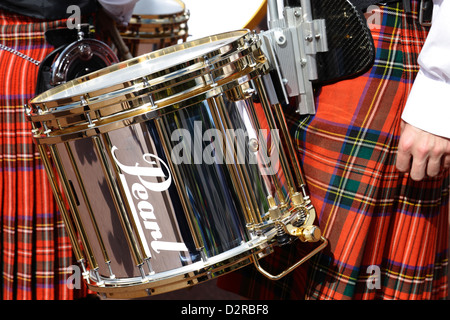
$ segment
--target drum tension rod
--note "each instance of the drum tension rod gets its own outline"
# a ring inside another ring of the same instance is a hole
[[[212,73],[212,65],[206,55],[203,57],[206,68],[207,66],[209,77],[210,75],[211,85],[210,83],[211,88],[218,86],[214,79],[214,77]]]
[[[150,102],[152,111],[153,110],[158,108],[158,106],[155,102],[153,97],[153,93],[151,92],[147,92],[146,95],[149,98]],[[142,82],[143,88],[150,88],[151,86],[149,81],[146,75],[142,77]]]
[[[85,110],[87,106],[89,110],[88,98],[87,95],[84,95],[80,96],[80,104],[83,108]],[[89,122],[88,127],[90,128],[95,127],[95,125],[92,120],[90,115],[90,111],[85,111],[85,113],[84,113],[88,122]]]

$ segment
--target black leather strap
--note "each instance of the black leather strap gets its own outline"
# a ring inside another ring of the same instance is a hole
[[[0,9],[6,10],[20,14],[40,19],[53,20],[57,20],[67,18],[72,14],[67,12],[67,10],[70,5],[76,5],[80,10],[81,15],[83,16],[91,14],[98,10],[98,5],[97,0],[73,0],[69,1],[57,0],[0,0]]]
[[[419,10],[420,10],[419,15],[419,20],[421,24],[426,25],[431,25],[433,12],[433,1],[431,0],[422,0],[421,3]]]
[[[88,24],[80,24],[80,30],[76,29],[63,28],[49,29],[45,32],[45,37],[46,41],[56,48],[57,48],[63,45],[67,45],[78,40],[78,33],[79,31],[83,32],[83,38],[94,38],[94,32],[92,27]]]
[[[410,12],[410,4],[411,0],[349,0],[349,2],[355,6],[359,11],[365,12],[368,7],[372,5],[384,3],[391,3],[403,1],[404,5],[405,11]],[[287,6],[300,6],[300,0],[284,0],[284,5]]]
[[[46,56],[39,66],[37,81],[37,83],[35,91],[35,95],[39,95],[39,94],[52,88],[53,87],[51,79],[52,77],[52,65],[55,59],[63,50],[67,46],[62,44],[62,46],[54,50]]]

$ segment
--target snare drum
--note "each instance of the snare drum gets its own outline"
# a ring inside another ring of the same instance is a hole
[[[127,26],[120,28],[122,38],[129,48],[133,56],[137,56],[149,52],[186,41],[188,34],[188,29],[187,22],[189,19],[189,12],[187,11],[183,2],[179,0],[139,0],[136,4],[131,18]]]
[[[32,100],[27,108],[27,115],[33,126],[33,133],[75,252],[90,289],[110,298],[131,298],[162,293],[190,286],[249,264],[271,253],[274,245],[279,245],[285,238],[279,224],[273,223],[282,219],[297,225],[305,223],[304,211],[299,210],[299,195],[290,170],[286,166],[285,155],[279,141],[283,141],[283,131],[274,126],[275,117],[268,103],[261,77],[268,72],[267,60],[260,49],[260,40],[257,35],[246,30],[238,30],[192,41],[166,48],[120,63],[66,83],[43,93]]]

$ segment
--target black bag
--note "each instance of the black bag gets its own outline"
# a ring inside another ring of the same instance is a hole
[[[49,20],[57,20],[71,17],[72,12],[67,12],[68,6],[75,5],[79,7],[81,11],[81,15],[88,15],[98,10],[98,4],[96,0],[0,0],[0,8],[9,11],[19,14],[35,18]]]

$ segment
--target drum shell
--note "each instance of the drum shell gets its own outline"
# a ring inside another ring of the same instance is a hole
[[[55,145],[60,159],[58,165],[63,167],[80,215],[83,227],[86,231],[93,247],[97,261],[103,261],[101,248],[98,244],[88,208],[92,211],[106,245],[115,275],[119,278],[127,278],[139,276],[122,229],[114,198],[110,191],[105,177],[104,168],[92,139],[100,139],[105,148],[108,170],[113,171],[114,181],[122,192],[121,199],[125,203],[130,216],[134,217],[145,235],[138,235],[145,244],[148,255],[152,257],[153,270],[157,273],[179,268],[185,265],[200,261],[201,257],[186,220],[183,205],[176,187],[174,173],[170,171],[168,163],[175,159],[168,159],[163,148],[163,139],[158,132],[157,127],[166,132],[176,132],[174,125],[179,121],[185,126],[178,129],[189,133],[182,138],[191,138],[193,156],[176,168],[180,175],[181,189],[190,195],[189,209],[193,214],[190,218],[205,257],[209,258],[249,242],[252,237],[245,225],[256,222],[245,216],[246,209],[236,193],[240,192],[241,187],[231,178],[226,159],[214,159],[218,161],[214,165],[202,163],[209,159],[194,159],[195,145],[201,138],[203,153],[209,145],[205,131],[215,129],[220,132],[220,128],[216,128],[213,122],[204,121],[213,116],[208,112],[207,101],[161,118],[135,124],[97,136],[60,143]],[[259,212],[266,212],[268,208],[266,197],[268,193],[264,188],[261,176],[256,164],[249,164],[248,157],[242,164],[249,174],[256,174],[251,181],[259,181],[258,189],[251,192],[260,206]],[[243,119],[248,116],[248,104],[242,102],[239,108],[235,102],[228,101],[228,116],[235,121],[234,129],[242,129],[253,137],[257,132],[253,127],[246,129]],[[137,173],[142,166],[143,173],[151,158],[159,163],[151,167],[160,171],[159,181],[150,182],[150,177]],[[166,178],[173,181],[166,190],[155,192],[143,186],[152,182],[159,191],[166,182]],[[109,275],[106,265],[99,263],[100,275]],[[180,145],[180,141],[174,140],[168,148],[172,149]],[[160,244],[165,245],[169,250],[157,252]],[[184,248],[173,251],[169,247]],[[236,114],[236,109],[240,109],[243,114]],[[258,198],[258,194],[264,194],[263,198]],[[82,179],[77,179],[76,171]],[[83,194],[87,194],[87,199],[83,199]],[[173,135],[174,139],[181,135]]]

